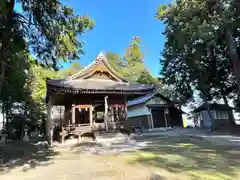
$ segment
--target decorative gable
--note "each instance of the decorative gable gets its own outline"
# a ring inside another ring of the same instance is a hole
[[[127,82],[124,78],[119,75],[110,64],[107,59],[105,55],[102,53],[100,53],[97,57],[95,61],[94,61],[88,66],[79,72],[69,77],[68,79],[74,80],[81,79],[106,79],[113,80],[119,82]]]

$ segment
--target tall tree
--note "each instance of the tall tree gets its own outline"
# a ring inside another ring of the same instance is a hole
[[[107,52],[106,55],[107,58],[112,67],[120,74],[123,75],[123,69],[125,66],[120,54],[112,52]]]
[[[139,37],[133,37],[133,38],[129,47],[128,46],[123,57],[121,57],[121,55],[117,53],[109,52],[106,53],[106,56],[112,66],[117,72],[128,80],[132,82],[136,82],[144,84],[159,84],[158,79],[153,77],[151,73],[147,70],[144,64],[144,54],[142,50],[141,41]]]
[[[38,62],[50,67],[57,68],[58,60],[62,60],[66,61],[70,59],[77,59],[79,54],[82,53],[82,43],[78,40],[77,36],[80,35],[88,29],[93,28],[93,22],[86,16],[75,15],[73,10],[71,7],[64,5],[58,0],[38,0],[34,1],[30,0],[3,0],[0,4],[0,57],[1,61],[0,64],[1,68],[0,81],[0,92],[1,90],[5,75],[6,68],[12,59],[11,56],[16,53],[16,49],[10,48],[11,44],[17,43],[20,41],[24,40],[26,46],[21,46],[22,50],[28,50],[36,57]],[[21,11],[15,11],[15,5],[18,3],[22,7]]]
[[[123,73],[125,77],[132,81],[136,82],[139,77],[140,73],[144,71],[145,70],[144,61],[144,54],[141,47],[141,39],[138,37],[133,37],[132,41],[130,45],[126,50],[123,59],[125,66],[124,70],[123,68]]]
[[[3,88],[1,96],[2,112],[6,115],[7,119],[10,117],[14,110],[16,103],[23,103],[28,96],[27,86],[25,84],[28,78],[27,73],[29,67],[26,60],[27,56],[27,53],[23,52],[19,52],[19,53],[14,55],[15,61],[11,61],[6,68],[5,77],[6,77],[3,83]],[[21,108],[17,108],[18,110],[22,109],[23,112],[24,108],[22,106]]]
[[[151,73],[147,70],[143,62],[139,63],[134,61],[131,63],[126,62],[119,54],[111,52],[107,52],[106,55],[106,56],[108,59],[113,68],[121,75],[127,79],[131,81],[136,82],[143,84],[157,84],[159,83],[158,79],[153,77]],[[138,69],[135,65],[135,68],[132,67],[137,63],[140,68]]]
[[[82,69],[82,67],[80,63],[81,62],[72,62],[70,67],[64,69],[60,69],[57,73],[57,76],[61,78],[66,78],[78,72]]]
[[[137,80],[138,83],[143,84],[151,84],[158,85],[160,83],[157,78],[154,78],[149,71],[145,69],[145,70],[141,72]]]
[[[194,86],[204,94],[204,99],[207,100],[217,94],[224,96],[231,94],[230,90],[234,93],[234,88],[238,87],[238,98],[240,94],[240,74],[239,45],[239,12],[236,10],[240,7],[238,1],[234,0],[230,1],[214,0],[199,0],[195,1],[185,0],[178,0],[172,4],[167,6],[165,5],[160,7],[157,12],[157,18],[164,21],[166,27],[165,34],[167,38],[164,50],[164,58],[165,58],[163,71],[169,82],[171,80],[176,83],[179,78],[188,83],[192,87]],[[173,73],[176,73],[177,78]],[[235,80],[237,84],[234,83]]]
[[[28,108],[30,113],[32,114],[29,114],[33,120],[38,120],[45,114],[46,106],[45,100],[46,92],[46,81],[49,77],[51,79],[57,77],[56,72],[52,69],[47,68],[40,65],[32,58],[30,58],[29,63],[30,68],[28,74],[28,78],[26,84],[29,88],[29,96],[26,100],[28,104]]]

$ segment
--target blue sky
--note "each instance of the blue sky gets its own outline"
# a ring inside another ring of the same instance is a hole
[[[159,61],[164,44],[164,36],[161,34],[164,30],[164,26],[161,21],[157,20],[154,18],[157,8],[161,4],[166,4],[171,2],[171,0],[114,0],[116,1],[108,0],[62,0],[63,3],[72,6],[77,14],[83,15],[86,14],[90,16],[96,23],[94,29],[82,35],[80,38],[84,43],[84,49],[85,53],[79,61],[84,66],[85,66],[92,62],[101,51],[106,52],[111,51],[123,55],[125,50],[130,44],[133,36],[138,36],[141,38],[143,45],[143,50],[145,53],[145,64],[148,70],[150,70],[154,76],[158,76],[160,69],[160,63]],[[19,3],[15,8],[19,11],[21,11],[21,7]],[[68,67],[71,63],[63,63],[64,68]]]
[[[83,66],[88,65],[99,53],[101,51],[105,52],[110,51],[122,54],[129,45],[133,36],[139,36],[142,40],[146,52],[145,59],[145,63],[148,69],[156,76],[160,70],[159,58],[160,58],[164,43],[164,37],[161,33],[164,31],[164,27],[162,23],[154,18],[157,7],[161,4],[171,3],[171,0],[118,0],[114,1],[110,0],[80,0],[82,1],[74,0],[64,0],[64,3],[73,7],[76,13],[83,15],[84,14],[88,14],[96,23],[95,29],[85,34],[80,38],[85,44],[84,48],[85,54],[80,61]],[[70,63],[66,63],[63,67],[68,67]]]

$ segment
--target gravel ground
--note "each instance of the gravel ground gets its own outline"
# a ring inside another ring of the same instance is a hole
[[[146,180],[150,175],[150,173],[141,169],[131,167],[124,164],[120,164],[119,162],[107,161],[99,161],[91,157],[84,155],[79,156],[77,155],[70,156],[65,154],[58,157],[52,161],[53,164],[47,166],[37,167],[36,169],[32,169],[24,173],[22,168],[18,168],[12,171],[7,174],[0,176],[0,180],[42,180],[44,176],[45,179],[58,180],[80,180],[78,179],[85,180],[122,180],[129,179],[129,177],[134,180]]]
[[[170,173],[165,171],[158,171],[165,168],[159,168],[156,171],[148,166],[134,165],[124,162],[121,158],[121,154],[131,151],[137,151],[151,142],[152,138],[147,135],[137,138],[139,140],[136,141],[122,137],[111,135],[107,137],[100,137],[97,141],[97,143],[89,142],[83,142],[77,145],[70,141],[63,145],[56,144],[54,148],[49,149],[42,143],[35,144],[25,143],[11,143],[3,147],[0,147],[0,180],[42,180],[43,178],[47,180],[106,180],[152,180],[150,179],[161,180],[170,179],[168,180],[186,179],[185,177],[181,178],[179,174],[175,177],[175,173]],[[208,139],[203,133],[190,130],[185,130],[181,131],[173,130],[174,131],[163,132],[156,134],[161,140],[161,135],[176,136],[186,136],[192,135],[205,138],[202,139]],[[168,142],[164,140],[156,144],[161,145],[159,153],[162,154],[166,147],[170,146],[176,149],[182,148],[182,144]],[[216,145],[218,140],[227,145],[230,140],[234,139],[233,137],[225,138],[212,135],[210,139],[214,140]],[[151,178],[155,173],[161,175],[161,179],[160,177]],[[238,144],[237,138],[236,141],[230,143]],[[169,161],[164,160],[161,165]],[[167,143],[163,148],[163,143]],[[145,153],[144,158],[146,159],[147,157]]]
[[[131,178],[133,180],[137,179],[140,180],[144,180],[151,179],[152,173],[143,167],[132,166],[126,163],[117,161],[110,159],[106,160],[103,156],[108,154],[116,155],[124,152],[125,151],[135,151],[143,146],[142,142],[138,142],[125,137],[116,136],[100,137],[97,143],[89,142],[87,139],[77,145],[75,140],[66,142],[65,145],[55,144],[54,148],[48,149],[46,148],[45,143],[30,144],[24,143],[10,144],[4,147],[0,152],[2,152],[2,157],[5,157],[3,165],[0,164],[0,180],[42,180],[43,176],[48,179],[55,180],[96,180],[123,180]]]

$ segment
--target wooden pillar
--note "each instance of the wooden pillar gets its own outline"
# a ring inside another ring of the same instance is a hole
[[[108,106],[107,102],[108,96],[105,96],[104,101],[105,99],[105,106],[104,119],[105,126],[105,130],[108,131],[108,117],[107,116]]]
[[[124,107],[125,113],[125,120],[127,120],[128,116],[127,104],[126,103]]]
[[[164,111],[165,125],[167,129],[168,126],[167,116],[168,114],[168,108],[165,108]]]
[[[50,95],[49,100],[47,106],[47,117],[46,128],[47,140],[50,146],[52,145],[53,141],[53,129],[52,114],[52,99]]]
[[[90,127],[92,127],[93,118],[92,115],[93,117],[92,110],[93,112],[93,107],[91,105],[89,108],[89,117],[90,123]]]
[[[70,110],[71,106],[69,109],[69,104],[64,106],[65,107],[64,110],[64,115],[63,122],[62,126],[66,125],[68,122],[65,120],[69,120],[71,113],[70,114],[71,111]]]
[[[151,124],[151,128],[154,128],[154,126],[152,114],[152,109],[150,107],[150,111],[151,117],[150,116]]]
[[[111,106],[111,121],[114,122],[114,115],[113,106]]]
[[[72,108],[72,124],[75,124],[75,113],[76,109],[75,111],[75,105],[73,105]]]
[[[97,112],[95,108],[94,117],[95,115],[94,122],[94,127],[97,119]]]
[[[125,121],[128,117],[128,115],[127,102],[126,97],[124,95],[124,103],[125,117]]]

